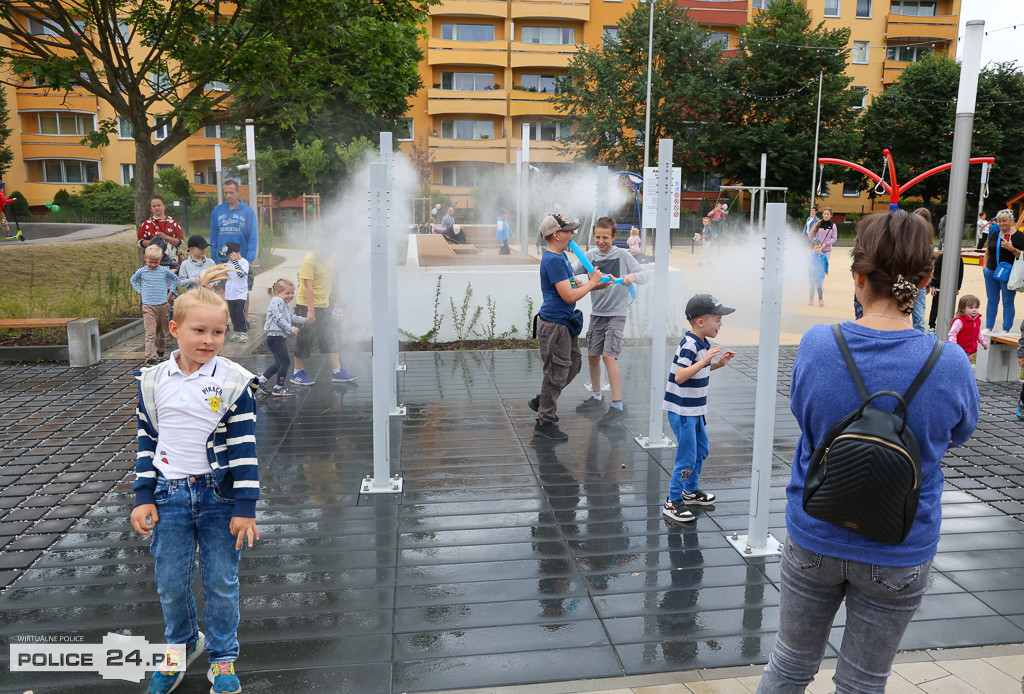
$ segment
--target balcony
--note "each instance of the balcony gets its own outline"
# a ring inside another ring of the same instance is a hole
[[[70,92],[66,94],[53,92],[43,87],[17,89],[17,110],[22,111],[32,110],[44,111],[78,111],[95,113],[98,109],[97,97],[91,94]]]
[[[511,68],[567,68],[571,59],[575,54],[577,49],[575,44],[561,45],[537,44],[511,41]]]
[[[503,40],[476,42],[471,42],[429,38],[428,42],[427,61],[429,65],[477,65],[506,68],[508,61],[508,42]],[[472,2],[477,0],[466,0]]]
[[[899,78],[905,68],[914,63],[890,60],[883,61],[883,75],[882,79],[883,85],[888,86],[896,82]]]
[[[508,90],[468,91],[461,91],[432,88],[428,90],[428,111],[429,115],[450,114],[473,114],[499,116],[503,117],[507,115],[507,104]]]
[[[49,137],[44,135],[26,134],[22,136],[21,155],[24,160],[39,159],[79,159],[99,162],[101,150],[78,143],[82,136],[76,136],[73,142],[67,140],[65,136],[53,136],[53,142],[43,141],[39,139]]]
[[[691,19],[704,26],[741,26],[747,24],[748,0],[678,0],[678,6],[686,9]]]
[[[545,19],[586,21],[590,20],[590,3],[577,1],[563,2],[553,2],[549,0],[512,0],[511,14],[513,19]],[[742,3],[746,0],[735,0]]]
[[[575,158],[574,154],[559,142],[531,140],[529,143],[529,157],[531,162],[540,163],[571,163]],[[511,146],[516,149],[520,148],[522,141],[520,138],[510,139]]]
[[[463,140],[430,136],[428,140],[429,151],[436,163],[455,162],[463,162],[467,163],[482,162],[505,164],[508,160],[507,148],[508,140],[504,138],[473,140]]]
[[[902,39],[923,40],[952,41],[956,39],[958,32],[958,17],[954,15],[948,15],[932,17],[909,16],[890,13],[887,17],[887,21],[885,38],[890,41]]]
[[[443,4],[431,6],[428,13],[432,16],[458,16],[507,18],[507,2],[500,0],[447,0]]]
[[[555,117],[560,115],[551,101],[552,94],[529,92],[518,90],[510,90],[510,116],[542,116]]]

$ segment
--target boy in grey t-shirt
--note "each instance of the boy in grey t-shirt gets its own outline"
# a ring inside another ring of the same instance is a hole
[[[605,365],[611,390],[612,403],[598,422],[598,426],[608,426],[625,417],[625,409],[622,402],[620,376],[617,359],[621,351],[627,310],[631,300],[628,285],[647,283],[648,274],[628,250],[613,246],[616,230],[615,221],[610,217],[602,217],[595,222],[594,237],[596,246],[585,253],[594,266],[604,274],[623,278],[623,285],[612,285],[603,291],[591,293],[592,308],[589,328],[586,336],[592,396],[576,407],[579,413],[603,409],[601,386],[601,362]],[[582,265],[577,262],[574,266],[574,272],[583,272]]]

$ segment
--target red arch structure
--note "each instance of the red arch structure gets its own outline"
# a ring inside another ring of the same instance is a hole
[[[933,168],[913,178],[901,187],[896,180],[895,164],[889,149],[883,149],[884,162],[883,166],[888,168],[889,179],[888,183],[879,175],[858,164],[845,160],[830,158],[818,158],[819,164],[836,164],[850,168],[867,176],[882,186],[890,196],[890,211],[897,210],[900,196],[923,179],[951,168],[951,162]],[[970,164],[987,163],[991,165],[995,162],[995,157],[976,157],[969,160]]]

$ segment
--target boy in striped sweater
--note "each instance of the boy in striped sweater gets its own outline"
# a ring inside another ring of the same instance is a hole
[[[688,301],[685,312],[691,328],[684,336],[674,355],[663,404],[671,427],[677,439],[677,449],[668,497],[663,507],[663,515],[675,521],[687,522],[695,520],[695,516],[685,508],[687,504],[708,506],[714,504],[716,495],[699,489],[699,480],[703,461],[710,453],[705,420],[710,371],[724,367],[735,356],[735,352],[717,347],[712,348],[707,338],[715,338],[722,327],[722,316],[730,314],[736,309],[726,307],[716,298],[709,294],[697,294]]]
[[[141,295],[143,316],[145,331],[145,348],[146,366],[156,365],[164,356],[171,293],[178,283],[177,275],[169,268],[161,265],[164,250],[152,243],[144,251],[145,265],[134,273],[130,279],[131,286]]]
[[[213,281],[219,268],[204,271],[197,288],[179,297],[170,330],[179,347],[166,362],[141,370],[139,380],[138,447],[131,522],[136,531],[151,538],[151,551],[155,558],[155,576],[166,628],[164,634],[169,647],[164,665],[152,675],[149,693],[166,694],[179,686],[190,663],[205,650],[209,653],[211,692],[235,694],[242,689],[233,667],[239,652],[237,630],[239,622],[238,571],[244,541],[250,548],[260,535],[254,520],[259,484],[255,434],[256,418],[253,375],[232,362],[217,355],[224,342],[228,315],[226,301],[205,287]],[[206,636],[198,628],[197,611],[192,585],[198,549],[205,602],[203,620]]]

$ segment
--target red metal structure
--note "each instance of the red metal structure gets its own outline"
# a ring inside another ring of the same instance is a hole
[[[883,167],[887,167],[889,174],[889,184],[882,177],[855,163],[844,160],[823,157],[818,159],[819,165],[830,164],[842,165],[857,171],[867,176],[883,187],[890,196],[890,212],[898,208],[900,195],[925,178],[951,168],[951,162],[931,169],[913,178],[907,183],[901,186],[897,183],[894,161],[890,151],[886,148],[883,152],[884,160]],[[991,165],[995,162],[995,157],[976,157],[969,160],[971,164],[987,163]]]

